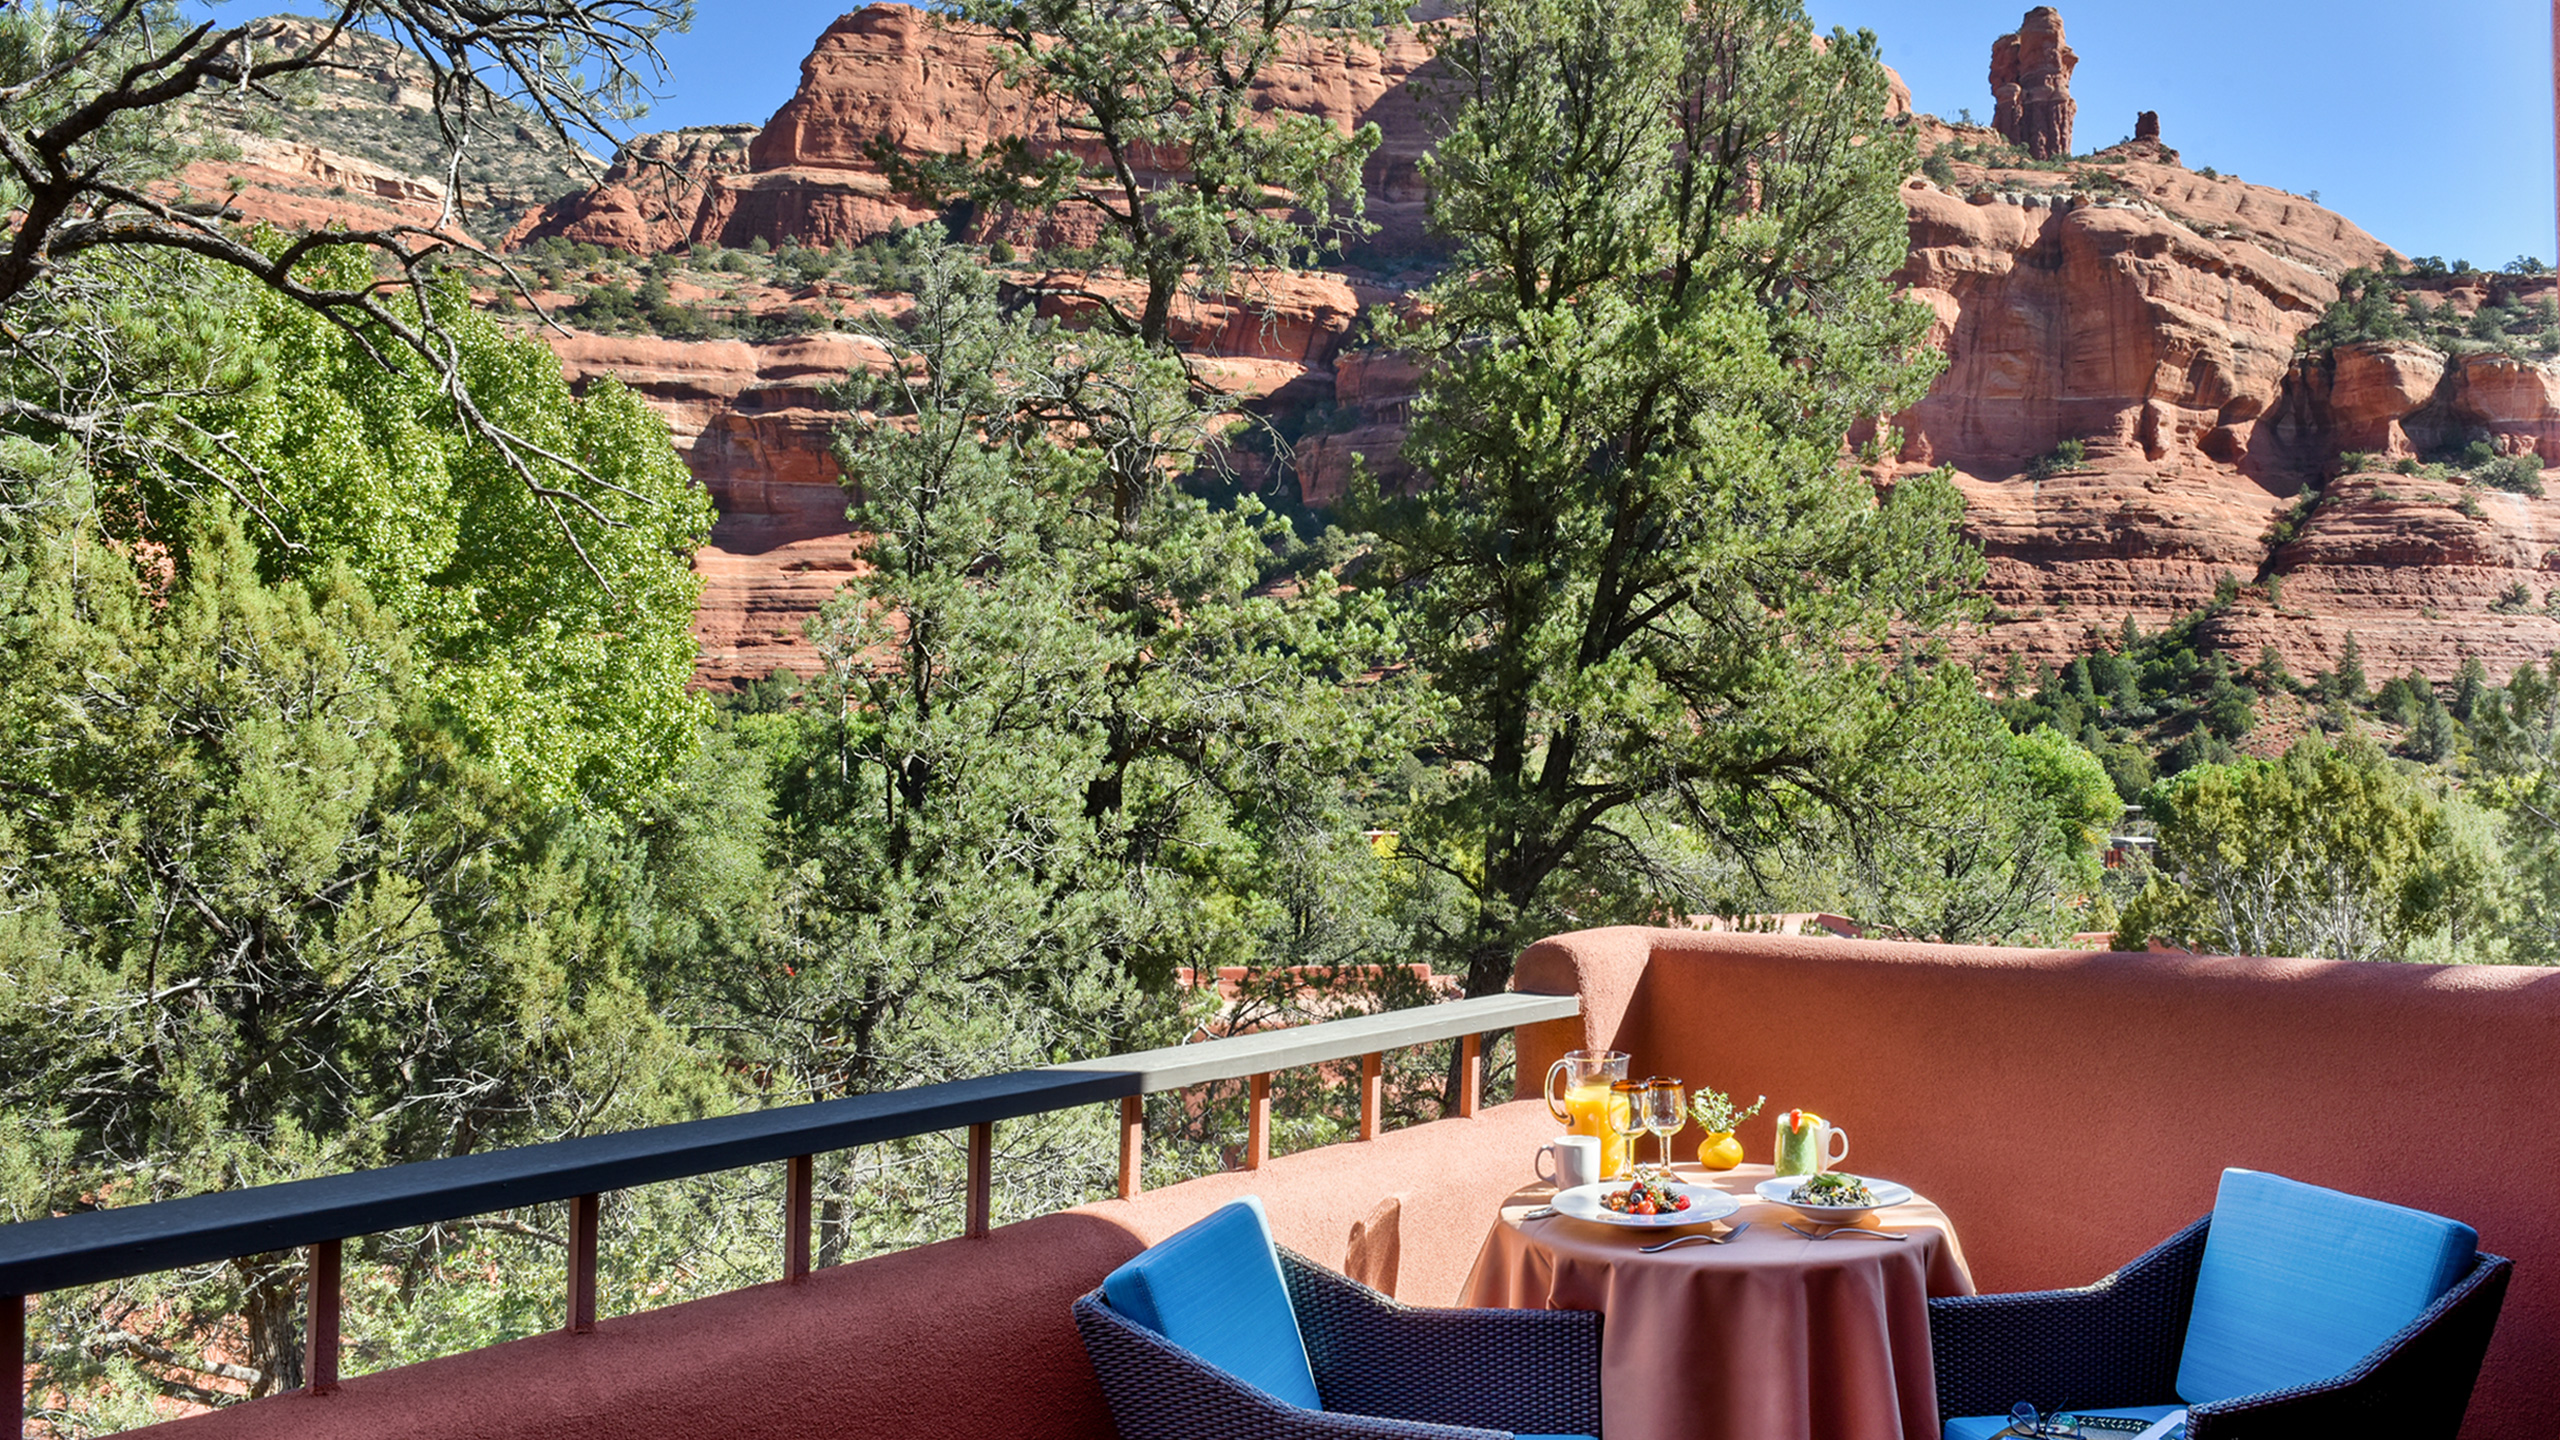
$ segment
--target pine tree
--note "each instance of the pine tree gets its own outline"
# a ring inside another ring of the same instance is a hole
[[[2349,631],[2331,676],[2331,693],[2333,697],[2350,705],[2362,705],[2368,696],[2367,678],[2361,662],[2359,643],[2355,633]]]
[[[1380,537],[1373,578],[1412,608],[1417,663],[1449,705],[1429,747],[1458,761],[1449,789],[1407,831],[1477,891],[1462,946],[1470,995],[1501,990],[1521,942],[1558,924],[1697,907],[1702,861],[1766,855],[1833,815],[1900,813],[1935,736],[1980,705],[1968,688],[1891,680],[1892,645],[1969,609],[1980,561],[1957,537],[1958,502],[1941,476],[1905,480],[1883,496],[1839,460],[1842,435],[1917,400],[1941,361],[1925,343],[1928,316],[1892,290],[1908,237],[1896,191],[1912,166],[1911,140],[1884,120],[1885,79],[1872,34],[1835,32],[1819,47],[1801,8],[1781,0],[1527,0],[1470,7],[1436,59],[1466,102],[1427,165],[1434,223],[1460,251],[1417,324],[1397,337],[1429,376],[1405,454],[1427,481],[1409,498],[1369,497],[1359,512]]]
[[[2457,673],[2454,697],[2449,707],[2453,717],[2467,725],[2471,723],[2487,691],[2487,671],[2477,655],[2466,655]]]

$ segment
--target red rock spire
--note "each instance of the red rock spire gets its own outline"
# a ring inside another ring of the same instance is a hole
[[[2070,155],[2076,104],[2069,95],[2069,79],[2078,56],[2064,42],[2063,22],[2054,7],[2040,6],[2027,12],[2018,31],[1993,42],[1990,77],[1995,103],[1993,126],[2000,134],[2040,160]],[[2560,13],[2560,0],[2554,0],[2556,13]]]

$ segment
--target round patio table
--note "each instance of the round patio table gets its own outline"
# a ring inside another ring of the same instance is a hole
[[[1754,1164],[1723,1173],[1676,1165],[1676,1180],[1726,1189],[1744,1204],[1721,1224],[1751,1229],[1724,1244],[1693,1243],[1646,1255],[1638,1247],[1710,1227],[1638,1230],[1559,1216],[1525,1221],[1521,1216],[1553,1195],[1543,1185],[1514,1194],[1484,1242],[1459,1303],[1468,1306],[1602,1311],[1602,1429],[1607,1440],[1932,1440],[1939,1434],[1926,1299],[1975,1292],[1950,1223],[1922,1196],[1868,1216],[1860,1228],[1909,1233],[1903,1243],[1849,1236],[1813,1242],[1787,1230],[1786,1221],[1818,1229],[1790,1207],[1762,1202],[1752,1192],[1771,1168]]]

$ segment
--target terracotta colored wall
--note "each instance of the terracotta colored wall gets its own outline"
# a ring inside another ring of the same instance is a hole
[[[1523,991],[1583,994],[1584,1016],[1521,1036],[1523,1090],[1561,1050],[1592,1042],[1631,1052],[1634,1069],[1769,1097],[1770,1109],[1742,1132],[1750,1160],[1769,1160],[1775,1111],[1802,1105],[1851,1132],[1850,1169],[1913,1183],[1947,1210],[1986,1292],[2089,1283],[2210,1207],[2223,1166],[2258,1168],[2445,1214],[2475,1226],[2484,1248],[2516,1260],[2514,1282],[2465,1432],[2466,1440],[2520,1440],[2552,1434],[2549,1403],[2560,1391],[2560,1189],[2560,971],[2012,950],[1618,929],[1559,936],[1525,953],[1514,984]]]
[[[2560,1052],[2560,972],[2038,952],[1618,929],[1558,936],[1523,956],[1518,989],[1583,996],[1582,1017],[1525,1029],[1518,1039],[1524,1090],[1562,1050],[1593,1043],[1631,1051],[1639,1073],[1661,1072],[1820,1111],[1851,1130],[1853,1168],[1915,1183],[1949,1211],[1986,1290],[2086,1283],[2209,1208],[2220,1168],[2243,1164],[2439,1211],[2475,1224],[2486,1247],[2517,1260],[2517,1277],[2465,1436],[2514,1440],[2550,1433],[2543,1407],[2560,1377],[2560,1131],[2547,1100]],[[1526,1178],[1531,1149],[1557,1127],[1534,1100],[1227,1174],[827,1271],[796,1287],[772,1285],[604,1322],[589,1336],[548,1335],[350,1381],[338,1396],[271,1400],[142,1432],[168,1440],[600,1440],[694,1432],[738,1440],[795,1440],[820,1435],[1108,1440],[1111,1434],[1066,1308],[1114,1264],[1238,1194],[1261,1193],[1284,1242],[1339,1266],[1353,1226],[1394,1197],[1401,1296],[1425,1304],[1454,1299],[1496,1203]],[[1769,1158],[1766,1114],[1744,1134],[1753,1160]]]
[[[902,1440],[1111,1440],[1113,1434],[1069,1314],[1069,1304],[1121,1261],[1238,1195],[1260,1193],[1283,1243],[1339,1268],[1353,1227],[1390,1197],[1402,1197],[1392,1229],[1401,1255],[1399,1294],[1423,1304],[1454,1300],[1498,1202],[1526,1181],[1532,1149],[1557,1128],[1535,1103],[1492,1107],[1470,1120],[1451,1120],[1277,1159],[1259,1172],[1225,1174],[1000,1228],[983,1240],[954,1240],[814,1273],[802,1286],[774,1284],[609,1320],[587,1335],[550,1334],[349,1380],[336,1396],[284,1396],[132,1433],[171,1440],[627,1440],[671,1434],[757,1440],[895,1436]]]

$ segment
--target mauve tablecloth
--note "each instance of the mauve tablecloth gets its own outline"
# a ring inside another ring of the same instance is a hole
[[[1901,1243],[1847,1237],[1813,1243],[1783,1228],[1800,1213],[1757,1200],[1751,1188],[1771,1174],[1768,1166],[1752,1165],[1717,1174],[1679,1165],[1677,1180],[1725,1189],[1744,1204],[1725,1224],[1751,1223],[1750,1231],[1723,1245],[1691,1244],[1648,1256],[1637,1247],[1691,1230],[1628,1229],[1559,1217],[1521,1224],[1519,1215],[1551,1197],[1545,1186],[1516,1193],[1484,1242],[1459,1303],[1468,1306],[1596,1310],[1606,1314],[1602,1337],[1603,1440],[1933,1440],[1938,1431],[1926,1298],[1973,1293],[1972,1281],[1946,1216],[1921,1196],[1868,1218],[1866,1227],[1911,1232]]]

